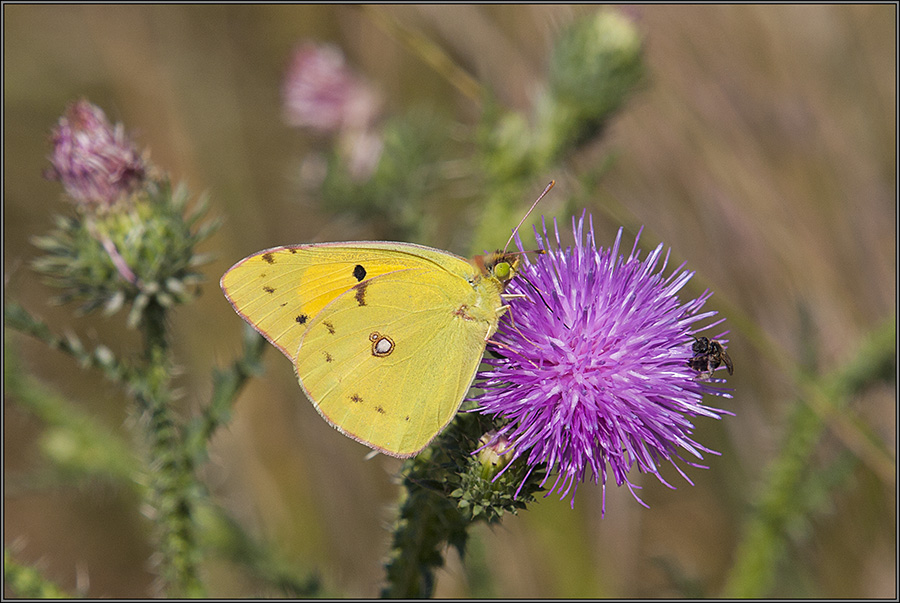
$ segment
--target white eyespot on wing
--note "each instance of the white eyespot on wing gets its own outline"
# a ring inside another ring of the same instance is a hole
[[[391,338],[378,332],[374,332],[370,334],[369,338],[372,342],[372,355],[378,357],[387,357],[393,352],[395,344]]]

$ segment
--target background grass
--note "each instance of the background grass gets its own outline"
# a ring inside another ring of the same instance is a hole
[[[633,233],[644,224],[643,248],[663,241],[698,274],[692,293],[708,285],[716,292],[709,304],[729,318],[735,399],[724,404],[736,417],[697,421],[697,440],[724,453],[708,459],[709,470],[690,470],[693,486],[664,470],[677,492],[641,478],[646,510],[625,490],[608,489],[606,518],[600,518],[601,489],[583,485],[574,508],[547,498],[493,529],[477,529],[466,568],[452,556],[438,579],[437,596],[654,597],[727,593],[777,459],[812,383],[822,383],[857,357],[861,346],[896,310],[896,5],[830,6],[644,6],[626,9],[645,36],[649,81],[611,124],[602,142],[588,147],[563,173],[536,174],[537,181],[559,181],[541,211],[568,220],[566,200],[575,194],[594,214],[600,240],[608,246],[620,224]],[[483,108],[386,31],[381,20],[387,15],[436,43],[506,106],[525,111],[543,80],[550,43],[563,25],[595,9],[585,6],[445,6],[356,8],[348,6],[4,6],[4,292],[61,331],[71,328],[88,339],[113,340],[119,353],[135,347],[138,335],[124,330],[124,316],[73,318],[70,308],[47,306],[48,289],[35,279],[27,263],[38,254],[28,238],[49,230],[51,214],[60,211],[60,186],[42,179],[50,148],[47,135],[68,102],[85,95],[152,150],[152,160],[198,193],[206,190],[225,225],[203,250],[216,253],[202,297],[177,312],[172,325],[176,359],[183,366],[181,412],[189,415],[211,390],[210,369],[239,353],[241,323],[215,285],[222,272],[248,253],[283,243],[380,238],[375,226],[325,211],[301,189],[300,160],[324,142],[283,125],[279,89],[292,47],[303,38],[335,42],[384,95],[389,112],[424,104],[474,125]],[[253,381],[238,401],[232,422],[217,434],[202,476],[221,505],[296,568],[318,570],[330,594],[373,597],[378,592],[395,496],[396,459],[363,460],[368,450],[331,430],[305,399],[286,360],[269,352],[264,377]],[[770,547],[783,555],[764,597],[896,597],[896,381],[863,389],[827,420],[807,460],[810,505]],[[68,591],[99,597],[142,597],[154,594],[149,527],[128,487],[74,477],[47,463],[40,444],[48,429],[18,398],[4,397],[4,544]],[[83,372],[67,357],[17,335],[12,342],[28,371],[114,432],[128,435],[122,397],[99,374]],[[212,596],[260,595],[259,583],[227,561],[209,560],[202,568]],[[469,251],[453,234],[468,226],[479,194],[474,184],[465,200],[447,206],[429,244],[461,253]],[[573,175],[613,158],[597,187],[576,191]]]

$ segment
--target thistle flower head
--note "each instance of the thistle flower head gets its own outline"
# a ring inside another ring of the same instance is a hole
[[[691,439],[693,416],[719,417],[726,412],[703,405],[703,394],[731,397],[719,385],[723,380],[709,378],[690,366],[697,322],[714,317],[715,311],[700,312],[711,292],[683,303],[677,295],[694,273],[684,271],[681,265],[665,277],[668,255],[661,244],[642,260],[636,242],[628,256],[620,255],[621,228],[611,249],[596,248],[591,219],[574,221],[575,246],[562,249],[557,226],[554,247],[546,228],[537,236],[539,248],[545,251],[532,262],[526,260],[518,278],[513,280],[506,292],[523,296],[514,300],[489,348],[497,357],[484,360],[492,367],[478,374],[478,410],[504,420],[505,424],[497,434],[509,440],[515,458],[522,457],[530,468],[542,467],[556,477],[547,494],[558,492],[562,499],[574,495],[580,482],[588,478],[605,486],[608,474],[635,493],[627,473],[636,465],[639,472],[652,474],[665,483],[659,473],[662,461],[674,462],[684,452],[702,461],[702,452],[714,453]]]
[[[70,105],[52,133],[53,152],[50,157],[52,166],[46,173],[47,177],[62,183],[69,197],[80,206],[95,210],[109,208],[142,186],[147,176],[148,166],[142,155],[127,136],[122,125],[112,126],[101,109],[87,101],[82,99]]]
[[[217,221],[201,222],[206,204],[202,201],[186,214],[189,197],[184,187],[172,185],[149,161],[140,155],[125,135],[123,125],[111,126],[100,109],[84,99],[69,106],[54,132],[50,177],[61,181],[66,191],[80,210],[71,216],[57,216],[55,228],[46,235],[32,238],[33,243],[45,253],[34,260],[33,267],[47,277],[48,283],[62,290],[57,302],[80,301],[79,313],[87,313],[102,307],[109,315],[130,304],[128,324],[133,327],[141,323],[148,307],[168,307],[188,301],[195,294],[202,277],[196,267],[208,261],[196,251],[197,245],[215,230]]]
[[[335,46],[303,43],[295,51],[283,85],[284,116],[287,123],[293,126],[306,127],[326,133],[349,129],[367,129],[377,114],[379,105],[377,96],[374,91],[346,66],[342,52]]]

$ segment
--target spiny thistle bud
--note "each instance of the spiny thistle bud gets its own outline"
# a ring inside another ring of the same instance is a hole
[[[481,462],[483,470],[482,477],[486,479],[490,479],[500,471],[512,460],[513,456],[512,447],[508,439],[504,436],[497,436],[497,432],[493,430],[482,436],[479,442],[481,447],[477,453],[477,458]]]
[[[566,147],[581,144],[601,131],[607,120],[622,104],[644,75],[641,38],[630,19],[618,11],[603,9],[592,18],[576,22],[557,41],[551,58],[549,70],[549,93],[540,107],[540,131],[546,131],[548,149],[555,153]]]
[[[122,125],[111,127],[100,109],[83,100],[70,106],[55,132],[51,176],[61,181],[79,210],[74,217],[56,216],[56,229],[47,235],[33,238],[34,244],[47,253],[34,261],[34,268],[48,277],[48,283],[63,290],[57,302],[81,301],[80,312],[85,313],[101,307],[110,315],[130,303],[129,325],[134,326],[141,322],[144,310],[152,304],[164,307],[189,300],[202,278],[195,268],[206,260],[195,253],[195,246],[214,231],[216,223],[197,224],[206,208],[201,202],[189,216],[184,215],[189,196],[183,188],[172,189],[167,179],[155,180],[148,175],[156,171],[126,138]]]
[[[540,483],[544,476],[544,469],[532,467],[524,463],[510,464],[516,455],[505,437],[490,429],[491,421],[484,415],[474,412],[463,412],[458,415],[437,446],[441,456],[432,460],[430,464],[455,468],[435,480],[450,499],[454,500],[459,512],[468,517],[470,521],[481,520],[492,522],[499,520],[506,513],[515,513],[534,500],[534,493],[541,489]],[[436,450],[433,445],[429,450]]]

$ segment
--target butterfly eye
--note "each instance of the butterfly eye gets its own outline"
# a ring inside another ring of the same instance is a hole
[[[496,264],[493,268],[493,275],[499,280],[504,281],[509,279],[511,271],[511,267],[509,263],[504,261]]]

